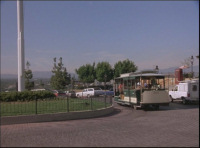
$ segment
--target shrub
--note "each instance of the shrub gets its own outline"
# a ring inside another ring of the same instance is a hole
[[[1,92],[0,95],[0,101],[4,102],[19,101],[31,101],[37,99],[35,98],[39,99],[42,99],[55,97],[55,96],[52,92],[46,91],[38,91],[32,92],[34,91],[27,91],[19,92],[13,91],[15,92]]]

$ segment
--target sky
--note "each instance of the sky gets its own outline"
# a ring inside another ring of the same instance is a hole
[[[24,23],[25,57],[25,63],[29,60],[31,71],[51,71],[53,67],[53,58],[56,57],[58,59],[62,57],[64,65],[69,73],[75,73],[76,69],[83,65],[101,62],[105,61],[110,63],[112,67],[119,61],[128,59],[134,62],[135,65],[138,66],[138,70],[151,69],[158,65],[159,69],[163,69],[173,67],[180,67],[184,60],[194,56],[194,66],[199,65],[199,61],[196,57],[199,53],[199,1],[73,1],[24,1]],[[1,74],[17,74],[17,23],[17,1],[1,1]]]

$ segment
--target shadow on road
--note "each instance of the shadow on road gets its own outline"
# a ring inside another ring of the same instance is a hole
[[[116,108],[113,109],[115,110],[111,113],[103,116],[103,117],[107,117],[115,115],[120,113],[122,111],[120,109]]]
[[[159,109],[160,110],[156,110],[153,106],[149,106],[146,108],[140,108],[137,110],[152,111],[162,111],[175,110],[188,109],[192,109],[199,108],[199,103],[189,103],[185,105],[181,103],[183,102],[178,101],[176,102],[172,102],[168,105],[170,106],[160,106]],[[116,107],[117,108],[121,107],[126,108],[130,108],[130,109],[132,108],[134,110],[131,106],[125,105],[115,105]]]
[[[167,110],[165,111],[170,110],[177,110],[188,109],[192,109],[199,108],[199,103],[189,103],[185,105],[181,103],[183,102],[172,102],[168,105],[170,106],[160,106],[160,110],[163,111]]]

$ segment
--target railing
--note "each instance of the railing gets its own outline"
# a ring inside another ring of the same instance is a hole
[[[106,108],[112,106],[113,101],[113,97],[109,96],[100,96],[100,97],[80,98],[60,97],[49,98],[43,99],[35,98],[35,100],[31,101],[27,101],[7,102],[1,102],[0,106],[1,108],[1,116],[13,116],[24,115],[43,114],[54,113],[65,112],[84,111],[101,109]]]

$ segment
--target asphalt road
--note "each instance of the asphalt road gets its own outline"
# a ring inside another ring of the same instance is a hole
[[[180,103],[172,103],[167,107],[160,107],[160,111],[154,111],[150,109],[146,111],[142,110],[135,110],[129,107],[115,104],[115,112],[111,115],[103,117],[88,119],[74,120],[58,122],[32,123],[26,124],[4,125],[1,126],[1,146],[4,147],[199,147],[199,105],[192,104],[190,105],[183,105]]]

